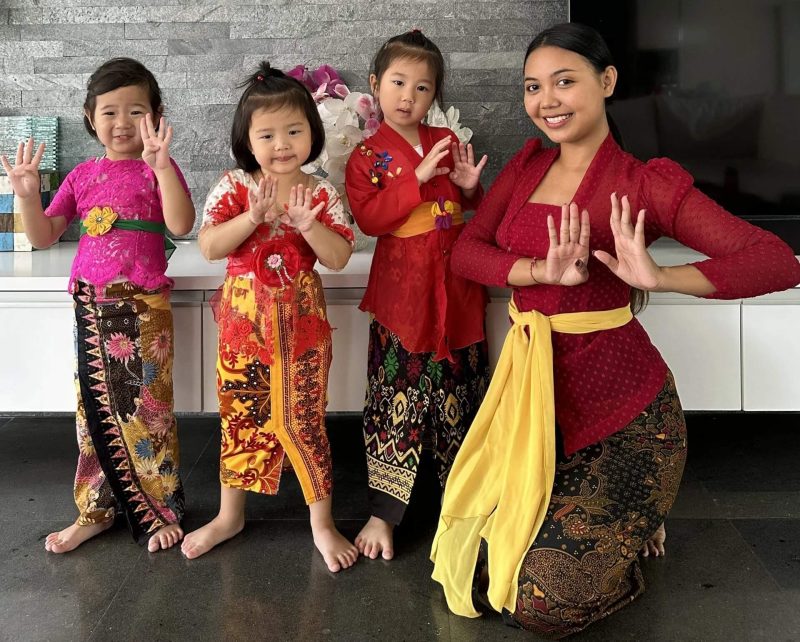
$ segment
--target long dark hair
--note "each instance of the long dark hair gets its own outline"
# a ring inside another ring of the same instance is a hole
[[[442,107],[445,72],[444,59],[438,47],[418,29],[414,29],[408,32],[394,36],[385,42],[380,48],[373,59],[371,73],[375,75],[378,83],[393,61],[399,58],[404,58],[427,63],[434,75],[434,98]]]
[[[84,104],[84,125],[86,129],[94,138],[98,137],[86,112],[93,116],[98,96],[126,86],[140,86],[147,89],[151,108],[154,116],[154,123],[157,129],[159,122],[159,117],[163,111],[161,92],[154,75],[141,63],[134,59],[126,57],[119,57],[108,60],[98,67],[90,76],[87,86],[87,93]]]
[[[551,46],[574,52],[587,60],[598,73],[603,73],[609,66],[613,66],[613,59],[607,44],[599,32],[588,26],[578,23],[562,23],[553,26],[541,32],[532,40],[527,49],[524,60],[526,61],[533,51],[544,46]],[[634,314],[639,314],[646,306],[649,300],[649,292],[635,288],[631,288],[631,309]],[[606,111],[610,133],[620,147],[625,150],[624,142],[616,124]]]
[[[241,169],[248,172],[254,172],[260,167],[249,147],[249,130],[253,113],[259,109],[278,110],[285,107],[296,108],[303,112],[310,126],[312,144],[309,156],[302,164],[316,160],[323,150],[325,143],[325,134],[324,127],[312,96],[306,87],[297,80],[286,75],[280,70],[272,68],[269,62],[263,60],[259,66],[238,88],[245,88],[236,108],[231,131],[231,149],[237,165]]]

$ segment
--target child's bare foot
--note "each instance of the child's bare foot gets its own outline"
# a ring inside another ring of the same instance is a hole
[[[373,515],[359,533],[355,540],[356,547],[363,555],[372,559],[376,559],[380,553],[385,560],[391,560],[394,554],[393,547],[393,525]]]
[[[332,523],[325,525],[312,525],[312,532],[315,545],[321,554],[330,572],[337,572],[345,568],[351,567],[356,561],[358,557],[358,549],[339,532]]]
[[[204,526],[186,535],[181,546],[182,553],[189,559],[194,559],[206,553],[219,544],[237,535],[244,528],[244,516],[239,519],[229,518],[224,518],[219,515],[210,522]]]
[[[182,530],[178,524],[168,524],[157,531],[150,539],[148,543],[148,551],[152,553],[170,548],[183,538],[184,534]]]
[[[662,523],[651,537],[645,542],[640,551],[641,557],[648,557],[652,555],[655,557],[661,557],[665,556],[665,550],[664,543],[666,539],[666,533],[664,523]]]
[[[57,553],[65,553],[73,550],[86,541],[108,529],[113,523],[113,519],[110,519],[105,522],[82,526],[75,523],[71,525],[59,532],[50,533],[45,540],[45,548],[48,552]]]

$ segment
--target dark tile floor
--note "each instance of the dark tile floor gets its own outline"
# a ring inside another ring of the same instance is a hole
[[[291,474],[284,477],[284,487],[278,498],[252,497],[248,505],[248,523],[243,534],[199,560],[187,561],[176,549],[152,555],[135,545],[121,526],[65,556],[44,553],[43,537],[75,518],[70,488],[76,451],[70,417],[15,418],[0,420],[0,640],[508,640],[530,639],[529,634],[505,627],[498,617],[470,620],[449,615],[438,587],[430,578],[428,554],[438,500],[432,471],[423,471],[407,522],[397,532],[397,559],[392,562],[361,560],[350,571],[331,575],[315,551],[299,487]],[[648,591],[641,599],[574,639],[584,640],[800,640],[800,415],[690,415],[690,459],[680,494],[668,524],[668,557],[643,562]],[[187,529],[194,529],[213,516],[218,502],[216,421],[189,417],[180,419],[183,472],[188,500]],[[329,425],[335,464],[335,514],[341,529],[352,538],[366,517],[365,473],[357,418],[332,417]]]

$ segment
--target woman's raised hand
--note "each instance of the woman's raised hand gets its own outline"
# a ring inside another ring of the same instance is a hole
[[[594,256],[618,277],[632,287],[647,291],[657,289],[662,278],[662,268],[657,265],[646,248],[645,235],[645,209],[640,210],[634,225],[631,218],[631,208],[627,196],[619,197],[612,192],[610,224],[614,239],[616,257],[604,251],[598,250],[594,252]]]
[[[562,205],[560,231],[557,232],[553,216],[549,214],[547,221],[550,244],[544,263],[543,272],[534,278],[541,284],[572,286],[582,284],[589,278],[588,269],[590,230],[589,213],[585,210],[580,214],[576,203]]]
[[[40,188],[39,166],[45,150],[45,143],[40,143],[34,155],[33,150],[34,143],[33,138],[29,138],[27,143],[19,143],[16,154],[15,165],[11,166],[6,156],[0,157],[0,161],[10,181],[14,193],[21,198],[27,198],[39,194]]]

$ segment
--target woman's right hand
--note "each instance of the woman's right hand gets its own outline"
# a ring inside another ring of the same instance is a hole
[[[40,143],[35,154],[33,154],[34,139],[30,137],[26,143],[19,142],[14,167],[10,165],[6,156],[0,157],[0,161],[6,173],[9,177],[13,191],[19,198],[29,198],[40,193],[40,186],[39,166],[45,150],[45,143]]]
[[[251,223],[256,226],[265,223],[270,223],[278,217],[278,213],[274,211],[274,205],[276,200],[277,190],[277,182],[270,176],[262,176],[255,191],[249,188],[249,204],[248,217]]]
[[[421,185],[427,182],[436,176],[449,174],[450,170],[446,167],[437,167],[438,163],[450,152],[451,139],[448,137],[437,141],[432,147],[430,151],[419,164],[415,170],[419,185]]]
[[[588,270],[590,230],[589,213],[585,210],[579,214],[578,206],[574,203],[562,205],[560,233],[557,233],[553,217],[549,214],[547,221],[550,245],[546,258],[536,262],[532,270],[532,276],[539,284],[574,286],[587,282],[589,275]]]

